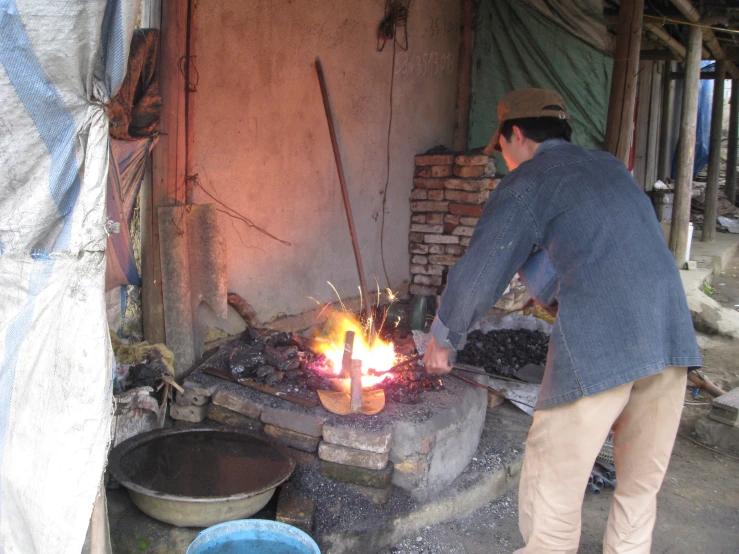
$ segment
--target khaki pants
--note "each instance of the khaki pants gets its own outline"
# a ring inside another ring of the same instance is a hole
[[[614,432],[614,463],[616,468],[617,482],[604,539],[603,553],[608,554],[649,554],[651,546],[652,534],[656,516],[656,496],[666,472],[681,416],[686,383],[686,368],[669,367],[663,372],[593,396],[586,396],[568,404],[536,411],[527,441],[519,491],[519,528],[527,545],[516,553],[576,553],[580,542],[582,504],[587,482],[597,455],[613,426]]]

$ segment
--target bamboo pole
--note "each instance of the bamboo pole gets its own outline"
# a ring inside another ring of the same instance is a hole
[[[466,151],[468,147],[469,129],[469,116],[471,89],[471,73],[473,42],[472,17],[473,0],[461,0],[461,15],[462,35],[459,49],[458,64],[457,95],[455,110],[455,120],[452,145],[455,151]]]
[[[701,240],[706,243],[715,241],[717,215],[719,170],[721,161],[721,142],[724,90],[724,80],[726,69],[726,63],[723,59],[716,62],[716,79],[714,83],[714,88],[711,121],[709,145],[709,157],[705,198],[704,222]]]
[[[737,164],[737,152],[739,133],[739,79],[733,79],[732,82],[729,122],[729,128],[727,152],[726,183],[726,193],[727,197],[732,204],[736,204]]]
[[[692,27],[689,33],[686,62],[686,73],[684,85],[677,169],[674,204],[669,245],[677,263],[681,266],[687,261],[687,249],[690,213],[691,195],[696,136],[701,46],[702,40],[702,30],[698,27]]]
[[[605,138],[605,149],[612,154],[627,164],[631,145],[636,91],[636,76],[638,71],[642,29],[642,16],[644,4],[644,0],[622,0],[619,12],[618,33],[614,61]]]
[[[670,61],[665,61],[663,72],[663,85],[662,114],[660,134],[658,178],[665,182],[671,175],[671,171],[670,140],[672,132],[672,120],[674,101],[674,95],[675,83],[670,77],[673,63]]]

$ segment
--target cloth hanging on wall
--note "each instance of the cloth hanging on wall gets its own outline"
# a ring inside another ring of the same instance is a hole
[[[524,4],[535,10],[570,33],[603,53],[613,56],[615,48],[615,36],[608,33],[603,14],[603,0],[523,0]]]

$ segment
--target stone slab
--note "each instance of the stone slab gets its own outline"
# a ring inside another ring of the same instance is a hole
[[[713,407],[730,412],[730,413],[739,414],[739,386],[713,400]]]
[[[206,418],[208,410],[208,405],[196,406],[190,406],[174,404],[170,404],[170,416],[172,419],[179,420],[191,423],[197,423],[201,422]]]
[[[321,442],[319,446],[318,453],[320,459],[331,462],[374,470],[381,470],[385,468],[388,462],[388,453],[377,453],[354,449],[325,442]]]
[[[264,425],[264,433],[271,437],[276,443],[294,448],[306,452],[316,452],[320,439],[312,436],[303,434],[270,424]]]
[[[225,425],[259,433],[263,430],[263,425],[260,421],[250,418],[218,405],[212,403],[208,405],[207,417],[211,420]]]
[[[297,490],[293,484],[288,482],[281,487],[277,507],[276,520],[280,522],[288,524],[298,528],[310,535],[313,531],[313,526],[315,514],[315,503],[309,498],[303,495]]]
[[[259,420],[262,410],[262,406],[246,397],[239,395],[234,392],[224,388],[218,388],[212,396],[212,402],[217,405],[255,420]]]
[[[325,425],[323,431],[323,440],[328,443],[381,454],[389,452],[392,440],[392,428],[376,429],[368,429],[330,425]]]
[[[695,428],[696,435],[698,436],[699,441],[711,446],[717,447],[728,450],[739,455],[739,427],[727,425],[705,416],[697,420]]]
[[[265,424],[269,424],[312,437],[321,437],[325,419],[314,415],[288,410],[269,407],[265,407],[262,412],[261,419]]]
[[[714,406],[709,413],[708,417],[713,420],[730,426],[735,426],[739,427],[739,413],[735,413],[722,409],[718,409]]]
[[[335,481],[363,486],[364,487],[383,489],[390,487],[394,470],[393,464],[388,464],[383,470],[373,470],[351,466],[325,461],[320,461],[320,471],[322,475]]]

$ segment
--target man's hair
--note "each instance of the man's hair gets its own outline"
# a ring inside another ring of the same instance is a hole
[[[504,137],[509,143],[513,132],[513,127],[518,126],[525,137],[537,143],[541,143],[548,139],[558,138],[570,141],[572,130],[567,120],[553,117],[533,117],[531,118],[522,118],[507,120],[501,125],[500,135]]]

